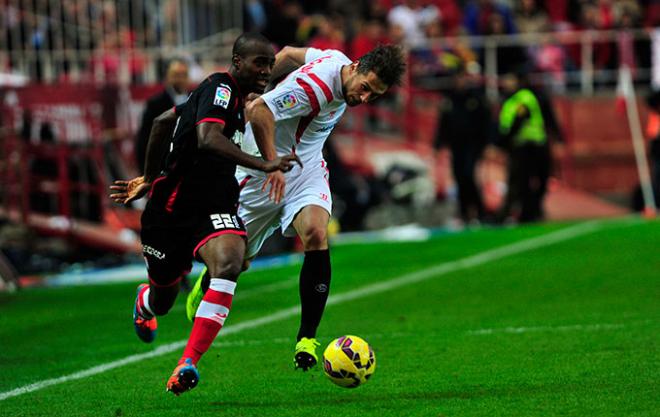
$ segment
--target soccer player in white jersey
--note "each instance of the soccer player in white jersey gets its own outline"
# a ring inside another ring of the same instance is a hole
[[[395,46],[379,46],[352,63],[341,51],[286,47],[277,54],[273,73],[274,79],[289,64],[298,67],[273,89],[247,105],[246,114],[249,121],[242,147],[243,151],[270,160],[293,152],[301,159],[302,165],[285,174],[276,172],[266,175],[254,170],[239,168],[236,175],[241,187],[239,214],[248,230],[248,246],[246,256],[248,261],[255,257],[266,239],[280,227],[285,236],[300,236],[305,254],[300,276],[301,319],[294,356],[294,367],[306,370],[315,365],[318,359],[315,350],[319,344],[315,337],[325,306],[330,288],[331,270],[327,231],[332,208],[332,199],[328,181],[329,170],[322,156],[323,145],[347,107],[370,102],[382,95],[393,85],[399,84],[405,70],[405,63],[401,49]],[[209,279],[205,276],[197,282],[188,299],[188,316],[192,318]]]

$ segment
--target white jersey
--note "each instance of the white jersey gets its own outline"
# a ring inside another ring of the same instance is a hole
[[[303,165],[315,163],[322,160],[322,149],[326,140],[346,109],[346,105],[342,90],[341,73],[342,66],[351,64],[352,61],[341,52],[336,50],[322,50],[308,47],[305,58],[305,65],[294,71],[274,89],[261,97],[274,115],[275,125],[275,145],[278,157],[295,152],[301,160]],[[243,140],[242,150],[253,155],[260,155],[251,128],[248,123]]]
[[[342,53],[335,50],[321,50],[308,48],[305,58],[306,64],[292,73],[273,90],[263,95],[263,99],[273,114],[275,121],[275,145],[278,156],[283,156],[295,152],[301,159],[303,167],[295,165],[292,170],[284,174],[286,179],[284,200],[277,204],[268,198],[268,193],[261,190],[266,173],[237,166],[236,177],[241,187],[239,213],[248,232],[247,259],[254,258],[266,239],[277,229],[281,228],[283,235],[292,236],[296,233],[292,225],[295,216],[305,207],[312,205],[321,207],[331,214],[332,200],[328,179],[329,172],[322,155],[323,145],[346,109],[341,80],[341,67],[352,62]],[[255,155],[260,155],[249,122],[242,143],[242,151]]]

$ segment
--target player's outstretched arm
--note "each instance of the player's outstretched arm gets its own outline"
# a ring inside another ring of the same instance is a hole
[[[150,186],[153,181],[157,178],[161,170],[161,165],[164,154],[168,150],[171,137],[176,126],[177,115],[173,108],[163,113],[154,120],[147,147],[144,176],[144,181]]]
[[[116,180],[110,187],[111,192],[109,196],[115,203],[125,204],[143,197],[150,189],[153,182],[157,177],[160,172],[160,165],[162,158],[168,147],[169,142],[176,124],[177,117],[174,108],[166,111],[154,119],[147,146],[145,165],[145,175],[128,180]]]
[[[250,168],[266,172],[280,171],[287,172],[293,167],[293,163],[301,164],[299,158],[295,155],[290,155],[279,157],[266,161],[243,152],[228,139],[223,133],[223,125],[216,123],[202,123],[197,126],[198,146],[199,149],[208,151],[233,161],[237,164]]]

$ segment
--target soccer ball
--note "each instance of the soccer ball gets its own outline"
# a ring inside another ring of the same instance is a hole
[[[365,383],[374,373],[376,366],[376,361],[374,352],[365,340],[359,337],[351,335],[346,335],[334,340],[328,345],[323,354],[324,372],[332,382],[342,387],[353,388]]]

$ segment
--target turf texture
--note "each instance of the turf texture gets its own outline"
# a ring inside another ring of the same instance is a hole
[[[201,382],[196,389],[177,398],[165,391],[165,382],[180,356],[181,349],[73,380],[66,378],[50,386],[0,400],[0,416],[379,416],[658,416],[660,407],[660,222],[632,219],[601,221],[595,231],[472,266],[459,266],[419,281],[346,299],[346,295],[377,283],[385,284],[414,273],[492,250],[576,226],[568,224],[550,224],[504,229],[486,229],[438,236],[424,242],[339,245],[332,248],[333,268],[332,294],[340,298],[327,308],[318,336],[323,346],[342,334],[356,334],[367,340],[376,351],[378,366],[369,383],[356,389],[341,389],[326,379],[320,367],[306,373],[292,370],[292,355],[299,316],[292,314],[265,324],[221,335],[200,363]],[[159,319],[159,338],[151,345],[142,344],[133,333],[131,313],[135,284],[30,289],[0,296],[0,397],[15,389],[92,368],[187,339],[191,327],[185,318],[183,294],[170,314]],[[296,278],[299,265],[242,274],[226,330],[298,305]]]

